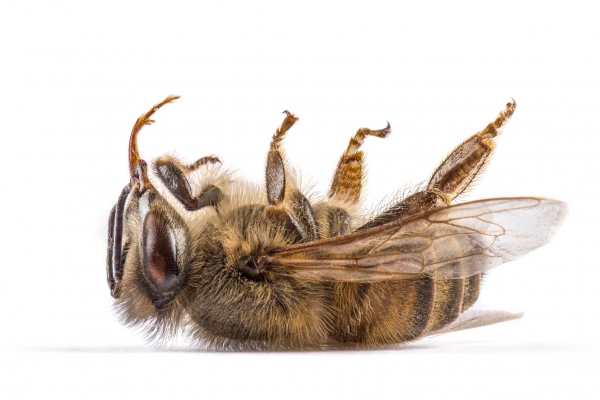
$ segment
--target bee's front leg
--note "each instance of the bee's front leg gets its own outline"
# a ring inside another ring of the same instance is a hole
[[[184,206],[187,210],[192,211],[211,205],[216,206],[223,196],[220,189],[213,185],[207,185],[199,196],[193,198],[191,188],[184,172],[190,172],[205,164],[210,163],[220,162],[219,158],[212,156],[208,156],[200,159],[190,166],[185,166],[175,159],[164,157],[158,159],[154,166],[155,172],[169,190]],[[137,143],[137,136],[139,132],[145,125],[150,125],[155,121],[149,118],[159,109],[165,105],[179,98],[179,96],[169,95],[161,102],[155,105],[148,111],[137,119],[131,133],[129,147],[129,164],[132,187],[137,188],[138,197],[142,195],[146,190],[154,188],[148,178],[146,162],[140,158]]]
[[[151,125],[155,121],[149,118],[159,109],[165,105],[179,98],[181,96],[169,95],[162,102],[155,104],[152,108],[137,119],[130,136],[129,149],[129,164],[131,184],[133,188],[137,189],[138,197],[142,195],[147,190],[152,188],[147,175],[147,163],[142,159],[140,157],[137,144],[137,135],[142,128],[147,125]]]
[[[284,225],[288,231],[293,233],[303,242],[313,240],[317,238],[317,230],[313,211],[309,202],[303,194],[296,188],[287,188],[285,162],[281,147],[281,143],[286,132],[291,128],[298,118],[288,111],[284,111],[286,116],[280,128],[277,129],[272,139],[267,159],[266,172],[266,180],[267,198],[269,205],[268,212],[271,218],[277,222]],[[292,212],[286,208],[287,204]]]

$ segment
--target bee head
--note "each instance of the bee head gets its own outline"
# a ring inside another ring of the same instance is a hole
[[[176,316],[182,314],[184,295],[178,297],[186,281],[191,250],[189,230],[184,220],[162,196],[149,181],[146,162],[139,157],[136,136],[141,127],[151,122],[148,117],[157,109],[156,105],[152,110],[139,118],[132,131],[129,144],[129,161],[130,183],[124,187],[109,217],[107,256],[107,280],[111,294],[115,299],[116,307],[125,323],[132,325],[141,324],[154,335],[163,333],[165,327],[157,323],[161,319],[174,322]],[[171,101],[174,97],[170,96],[161,105]]]

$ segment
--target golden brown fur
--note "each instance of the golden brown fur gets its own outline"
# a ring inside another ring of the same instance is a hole
[[[318,198],[299,188],[283,154],[282,139],[298,118],[286,111],[285,121],[273,137],[267,163],[265,188],[250,184],[223,168],[216,157],[209,155],[188,166],[173,156],[160,157],[160,162],[166,169],[148,168],[137,152],[136,135],[156,110],[177,97],[171,96],[137,120],[130,144],[130,169],[132,190],[122,211],[112,211],[109,230],[108,280],[116,300],[115,306],[124,324],[139,327],[152,341],[161,342],[182,331],[198,346],[214,349],[305,349],[327,347],[376,347],[402,343],[436,332],[461,329],[457,318],[477,300],[483,268],[453,276],[399,269],[394,278],[354,279],[352,273],[364,258],[386,243],[406,221],[421,229],[399,239],[400,247],[389,250],[398,257],[412,254],[425,240],[435,241],[421,233],[432,226],[429,216],[447,206],[481,171],[494,147],[492,137],[514,110],[514,101],[491,125],[458,146],[439,167],[426,187],[394,202],[372,218],[364,219],[365,212],[359,201],[363,182],[363,152],[358,150],[366,136],[386,137],[391,127],[376,131],[363,128],[353,137],[337,168],[328,197]],[[347,254],[352,262],[336,270],[337,256],[329,261],[308,260],[324,269],[303,271],[301,258],[286,266],[284,257],[271,268],[265,259],[277,262],[277,253],[302,243],[322,243],[323,255],[330,254],[327,246],[344,244],[336,239],[362,232],[359,245],[364,246],[371,233],[378,241],[367,253]],[[462,234],[432,253],[438,262],[445,262],[447,248],[458,250],[453,257],[480,250],[484,243]],[[497,322],[515,317],[497,313],[467,320],[465,326]],[[475,229],[467,234],[486,236]],[[157,238],[162,239],[161,246],[155,246]],[[185,207],[177,200],[185,197]],[[452,220],[448,219],[445,226],[452,227]],[[481,213],[489,212],[484,204]]]

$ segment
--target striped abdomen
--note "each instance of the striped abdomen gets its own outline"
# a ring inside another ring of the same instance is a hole
[[[339,342],[355,342],[370,345],[392,344],[413,340],[427,333],[441,328],[456,319],[461,313],[475,302],[479,294],[480,274],[466,279],[448,280],[434,280],[428,277],[376,283],[333,283],[333,307],[336,309],[332,332],[333,339]]]

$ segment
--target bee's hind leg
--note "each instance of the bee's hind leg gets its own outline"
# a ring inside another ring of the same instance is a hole
[[[157,175],[169,190],[181,203],[188,211],[195,211],[207,206],[212,206],[216,207],[224,195],[219,188],[213,185],[207,185],[197,197],[192,196],[192,190],[184,172],[190,172],[202,165],[209,163],[221,162],[216,157],[208,156],[200,159],[190,166],[184,166],[178,160],[168,157],[162,157],[156,160],[154,167]]]
[[[481,174],[495,146],[493,138],[499,134],[498,129],[513,115],[516,105],[513,99],[505,108],[494,121],[490,123],[481,131],[470,137],[456,148],[439,166],[433,174],[425,190],[417,192],[394,205],[358,229],[363,230],[428,210],[448,206],[452,200],[465,191],[477,176]],[[480,289],[481,275],[477,274],[465,279],[445,280],[441,279],[435,280],[433,288],[435,294],[432,311],[424,331],[427,334],[442,329],[450,323],[458,318],[461,313],[472,305],[478,298]]]
[[[451,201],[464,192],[483,171],[486,164],[495,147],[494,137],[498,135],[498,129],[504,125],[514,112],[516,105],[514,100],[506,104],[505,108],[494,121],[490,123],[481,131],[473,135],[457,147],[439,166],[433,174],[425,190],[416,193],[399,202],[358,229],[363,230],[424,211],[449,205]]]
[[[481,131],[475,134],[457,147],[440,165],[436,170],[428,183],[427,190],[435,193],[444,199],[445,203],[448,204],[459,195],[464,192],[467,188],[483,170],[489,158],[495,147],[494,139],[499,133],[498,129],[503,126],[506,122],[514,113],[517,103],[513,100],[507,103],[505,109],[499,113],[498,117]]]

